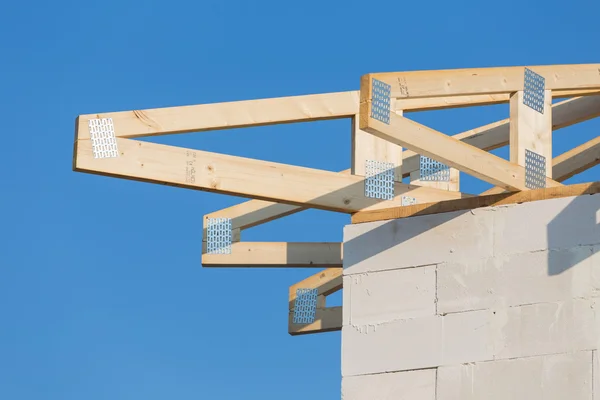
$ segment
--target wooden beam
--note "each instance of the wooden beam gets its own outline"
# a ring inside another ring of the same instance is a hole
[[[391,112],[389,124],[380,121],[370,117],[371,113],[371,103],[361,103],[360,128],[375,135],[391,142],[410,149],[417,153],[421,154],[495,185],[503,187],[508,190],[525,190],[525,168],[509,162],[480,149],[462,142],[450,136],[445,135],[426,126],[397,115]],[[556,186],[560,184],[547,178],[547,186]]]
[[[206,215],[205,218],[214,218],[219,217],[232,218],[232,224],[233,228],[245,229],[302,211],[308,208],[259,200],[249,200],[234,206]],[[580,97],[552,104],[552,120],[553,130],[557,130],[600,116],[600,96],[592,96],[588,97]],[[466,131],[453,136],[454,138],[481,149],[488,151],[509,145],[510,120],[508,118],[484,126]],[[419,171],[419,155],[411,150],[404,150],[403,155],[402,175],[406,176]],[[555,166],[554,173],[558,182],[564,181],[558,178],[563,172],[557,171]],[[352,170],[348,169],[340,172],[340,174],[349,174]],[[593,154],[588,151],[585,159]],[[499,193],[505,190],[501,189]]]
[[[541,105],[543,109],[541,113],[525,104],[525,96],[523,91],[516,92],[511,96],[510,105],[510,162],[526,167],[526,152],[528,150],[544,157],[546,161],[544,170],[547,177],[552,178],[552,99],[550,90],[545,90]]]
[[[588,183],[531,190],[516,192],[512,192],[488,195],[483,195],[467,199],[452,200],[426,204],[419,204],[408,206],[361,212],[355,213],[352,217],[352,223],[362,223],[395,219],[465,210],[469,210],[478,208],[522,203],[550,199],[587,195],[600,193],[600,182]]]
[[[202,261],[203,267],[214,267],[269,268],[334,268],[342,270],[342,243],[300,242],[239,242],[231,244],[231,254],[206,254],[206,243],[203,247]]]
[[[402,147],[359,129],[358,114],[352,119],[351,152],[352,175],[367,176],[366,164],[369,160],[385,162],[394,165],[394,171],[395,181],[402,182],[402,171],[403,151]],[[401,116],[403,111],[395,111]]]
[[[387,207],[401,203],[401,197],[405,195],[417,198],[421,202],[463,197],[462,193],[456,193],[440,190],[396,183],[395,188],[395,199],[387,201],[365,197],[363,178],[326,171],[227,155],[126,139],[117,138],[118,157],[97,159],[93,157],[91,142],[87,140],[77,141],[76,151],[77,155],[74,168],[77,171],[211,192],[258,199],[326,210],[349,213],[361,210]]]
[[[552,160],[553,168],[553,179],[558,182],[562,182],[577,174],[595,166],[600,163],[600,136],[556,157]],[[487,195],[498,194],[506,192],[503,188],[498,187],[494,187],[481,193],[480,195]]]
[[[293,324],[293,312],[289,312],[288,319],[288,331],[290,335],[294,336],[306,334],[325,333],[325,332],[340,331],[342,327],[342,308],[340,305],[335,307],[317,308],[314,322],[309,324]]]
[[[294,305],[296,298],[297,289],[318,289],[318,295],[327,296],[342,289],[343,285],[343,281],[342,277],[343,271],[341,268],[328,268],[303,280],[289,287],[289,308],[290,312],[294,309]]]
[[[78,139],[89,139],[88,123],[90,119],[103,118],[112,118],[116,137],[126,138],[206,131],[298,122],[304,122],[352,117],[358,111],[358,91],[343,92],[274,98],[163,108],[82,115],[78,119]]]
[[[461,107],[493,105],[508,103],[510,100],[510,93],[504,93],[500,94],[495,94],[473,95],[460,96],[417,98],[408,98],[396,99],[395,108],[403,110],[407,112],[428,111],[433,110],[457,108]],[[552,96],[554,99],[578,96],[588,96],[600,94],[599,90],[567,90],[563,91],[557,90],[552,92]]]
[[[600,163],[600,137],[597,137],[577,147],[558,156],[553,159],[553,175],[555,180],[561,182]]]
[[[545,78],[545,88],[549,90],[590,90],[592,94],[600,89],[600,64],[575,64],[571,65],[546,65],[526,67],[521,66],[513,67],[477,68],[400,72],[366,74],[361,79],[368,80],[370,86],[372,78],[391,85],[391,98],[421,98],[480,95],[507,94],[524,89],[524,77],[526,68]],[[371,88],[361,85],[361,102],[371,100]]]
[[[410,183],[416,185],[422,186],[431,187],[443,190],[456,191],[456,192],[460,190],[460,171],[454,168],[449,168],[449,181],[433,181],[421,180],[421,170],[411,172],[410,177]]]

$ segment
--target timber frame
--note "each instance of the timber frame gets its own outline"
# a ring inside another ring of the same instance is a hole
[[[342,289],[343,243],[242,242],[241,235],[243,230],[311,208],[351,214],[352,224],[564,196],[574,196],[600,192],[600,183],[563,186],[565,180],[600,163],[600,136],[552,159],[552,131],[600,116],[600,64],[579,64],[376,73],[365,74],[360,80],[360,90],[244,101],[82,115],[77,117],[73,164],[75,171],[243,197],[251,200],[203,216],[202,263],[204,267],[317,268],[321,270],[289,288],[288,332],[295,335],[341,330],[343,307],[327,307],[325,297]],[[352,163],[348,170],[334,172],[158,144],[136,140],[143,137],[256,126],[346,118],[351,120]],[[413,121],[405,116],[411,112],[502,103],[510,103],[509,118],[451,136]],[[296,325],[293,320],[297,289],[315,289],[318,297],[314,322]],[[211,221],[220,219],[229,221],[229,246],[227,252],[210,251],[207,240]],[[459,177],[460,171],[495,185],[492,189],[480,194],[461,193]],[[377,171],[376,176],[386,175],[388,197],[370,194],[365,189],[375,164],[387,165],[388,171]],[[422,167],[424,158],[445,168],[444,178],[429,179]],[[509,145],[510,156],[507,161],[488,152]],[[535,172],[531,166],[531,156],[541,162]],[[410,178],[410,184],[403,183],[403,178]],[[556,98],[567,99],[553,103]]]

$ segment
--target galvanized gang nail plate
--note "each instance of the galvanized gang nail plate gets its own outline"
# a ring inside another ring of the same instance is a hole
[[[525,187],[532,189],[546,188],[546,157],[545,157],[527,149],[525,151]]]
[[[425,156],[420,155],[420,180],[425,181],[448,182],[450,179],[450,168],[446,165],[442,163]]]
[[[316,289],[305,289],[301,288],[296,290],[296,297],[294,306],[293,321],[294,324],[308,324],[314,322],[316,313],[318,290]]]
[[[544,113],[545,85],[545,78],[529,69],[525,67],[524,88],[524,94],[523,103],[533,109],[542,114]]]
[[[387,200],[391,200],[394,198],[395,166],[393,163],[371,160],[366,160],[365,197]]]
[[[207,222],[207,254],[231,254],[232,234],[232,225],[231,218],[209,218]]]
[[[408,196],[402,196],[402,206],[406,206],[418,204],[416,198]]]
[[[111,158],[118,157],[118,150],[112,118],[103,118],[101,119],[90,119],[88,124],[91,142],[94,158]]]
[[[372,95],[371,114],[371,118],[378,120],[389,125],[390,121],[391,102],[390,98],[391,94],[391,85],[373,78],[372,81]]]

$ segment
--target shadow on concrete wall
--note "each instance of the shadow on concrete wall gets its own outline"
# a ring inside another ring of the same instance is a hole
[[[600,214],[600,195],[583,195],[572,198],[564,198],[568,203],[564,209],[553,219],[547,224],[548,260],[548,275],[558,275],[568,270],[593,255],[592,246],[600,243],[600,225],[598,221]],[[569,257],[565,257],[563,252],[557,251],[576,248],[583,246],[590,247],[585,251],[574,253]]]

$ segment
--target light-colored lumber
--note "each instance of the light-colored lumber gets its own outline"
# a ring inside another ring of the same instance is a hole
[[[113,118],[116,137],[130,138],[237,128],[299,122],[306,122],[331,119],[350,118],[359,111],[359,90],[351,91],[306,95],[194,105],[89,114],[80,115],[76,123],[78,139],[89,139],[88,124],[90,119],[103,118]],[[441,108],[445,108],[445,104],[470,105],[486,101],[475,96],[469,99],[457,97],[422,99],[410,99],[398,104],[406,110],[413,111]],[[556,91],[552,93],[555,98],[581,94],[598,93],[590,91]],[[509,101],[507,95],[495,95],[500,103]]]
[[[460,191],[460,171],[454,168],[449,168],[449,174],[450,176],[448,181],[433,181],[421,180],[421,170],[410,172],[410,183],[416,185],[436,188],[439,189],[453,191]]]
[[[591,96],[587,97],[579,97],[559,102],[552,105],[552,128],[554,131],[600,116],[600,96]],[[509,118],[495,122],[451,136],[466,143],[484,150],[489,151],[509,145],[510,131],[510,120]],[[410,150],[403,151],[403,175],[419,170],[419,158],[418,154]]]
[[[89,139],[88,120],[98,118],[112,118],[116,137],[133,138],[138,137],[247,127],[295,122],[304,122],[342,118],[349,118],[358,112],[358,91],[343,92],[285,97],[175,107],[81,115],[77,121],[79,139]]]
[[[495,185],[510,190],[525,190],[525,168],[509,162],[501,158],[423,125],[398,115],[390,114],[390,121],[389,125],[378,120],[370,118],[370,103],[362,103],[361,107],[360,120],[360,128],[384,139],[410,149],[417,153],[421,154]],[[560,184],[547,178],[547,186],[556,186]]]
[[[395,198],[388,201],[366,197],[364,191],[364,181],[361,177],[320,170],[196,150],[119,138],[116,138],[120,156],[113,158],[94,159],[90,140],[82,140],[77,142],[76,157],[74,169],[78,171],[205,191],[347,213],[368,209],[375,209],[400,204],[402,195],[414,197],[421,202],[463,197],[464,194],[397,183],[395,185]]]
[[[511,97],[510,104],[510,139],[509,158],[511,162],[526,167],[526,151],[528,150],[546,158],[545,172],[547,177],[552,178],[552,99],[550,90],[545,90],[544,95],[544,107],[543,114],[533,109],[524,103],[524,91],[515,92]]]
[[[597,137],[577,147],[558,156],[553,159],[553,175],[555,180],[561,182],[600,163],[600,137]]]
[[[600,136],[562,154],[556,157],[552,160],[553,170],[553,179],[559,182],[563,182],[568,179],[577,174],[595,166],[600,163]],[[498,187],[494,187],[481,193],[480,195],[487,195],[505,193],[505,189]]]
[[[503,93],[501,94],[467,95],[463,96],[436,97],[416,98],[408,98],[396,99],[395,108],[404,110],[406,112],[412,112],[445,109],[473,106],[495,105],[509,102],[510,98],[510,93]],[[554,99],[578,96],[587,96],[600,94],[598,90],[556,90],[551,93]]]
[[[341,268],[328,268],[303,280],[289,287],[289,310],[293,310],[297,292],[297,289],[317,289],[319,295],[327,296],[342,289],[343,283],[342,275],[343,271]]]
[[[367,176],[366,165],[368,160],[390,163],[394,166],[394,171],[395,181],[402,182],[402,171],[403,151],[402,147],[359,129],[358,114],[352,118],[352,133],[351,138],[352,142],[351,151],[351,165],[352,174],[360,176]],[[403,111],[395,111],[401,116]]]
[[[202,257],[202,263],[204,267],[274,268],[342,268],[342,243],[304,242],[237,242],[231,244],[231,254],[207,254],[204,247]]]
[[[307,208],[259,200],[249,200],[234,206],[206,215],[205,218],[212,218],[221,217],[232,218],[232,224],[233,228],[245,229],[302,211]],[[600,116],[600,96],[591,96],[589,97],[580,97],[563,101],[552,105],[552,120],[553,130],[557,130]],[[509,118],[457,134],[453,137],[473,146],[488,151],[509,145],[509,127],[510,123]],[[403,155],[403,164],[402,169],[404,177],[412,173],[419,173],[419,155],[411,150],[404,150]],[[554,169],[553,173],[557,178],[563,173]],[[343,174],[350,174],[350,169],[339,172]],[[562,182],[561,178],[555,181]],[[588,158],[591,153],[587,151]],[[502,188],[498,193],[504,192]]]
[[[477,208],[521,203],[566,197],[580,196],[600,193],[600,182],[588,183],[529,190],[524,191],[485,195],[464,199],[444,201],[426,204],[419,204],[408,206],[354,213],[352,217],[352,224],[404,218],[415,216],[436,214],[456,211],[476,209]]]
[[[600,89],[600,64],[574,64],[572,65],[551,65],[479,68],[437,70],[381,73],[373,73],[362,76],[364,80],[377,79],[391,86],[391,98],[408,98],[441,97],[479,95],[508,94],[524,89],[524,81],[525,67],[545,78],[545,88],[549,90],[588,90],[592,93]],[[361,85],[361,102],[370,101],[371,97],[370,87]]]
[[[288,331],[290,335],[295,336],[305,334],[325,333],[326,332],[339,331],[342,327],[342,306],[335,306],[337,307],[317,308],[314,322],[309,324],[293,324],[293,312],[289,312],[288,321]]]

